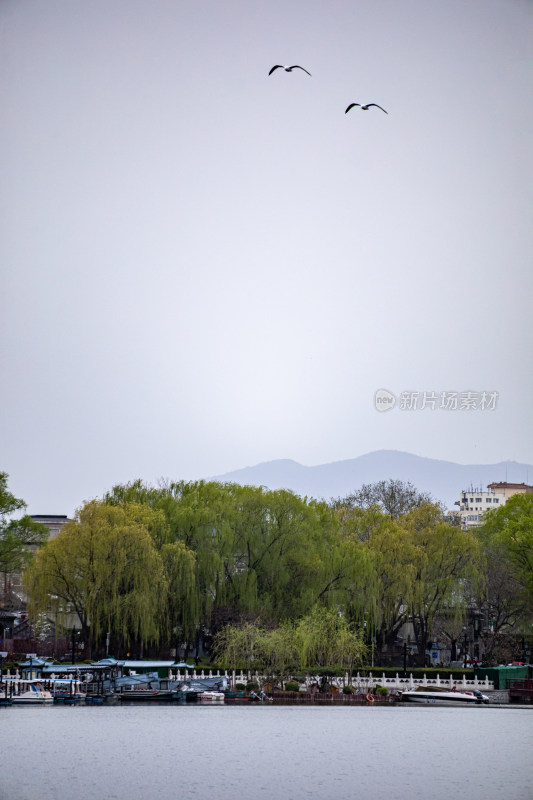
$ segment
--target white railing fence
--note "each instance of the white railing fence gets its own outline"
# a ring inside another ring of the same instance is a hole
[[[465,675],[455,677],[451,675],[441,679],[438,674],[433,678],[429,678],[424,674],[423,678],[414,678],[412,674],[405,678],[396,673],[395,677],[389,677],[384,674],[379,675],[371,673],[367,676],[362,676],[358,673],[352,676],[351,685],[364,692],[375,688],[379,685],[391,689],[400,689],[412,688],[416,686],[450,688],[456,687],[463,690],[472,690],[477,689],[487,691],[494,690],[494,683],[486,678],[480,681],[475,675],[473,679],[467,679]],[[249,682],[254,681],[262,687],[270,678],[257,672],[237,670],[233,671],[195,669],[182,671],[169,671],[169,679],[202,679],[222,677],[226,677],[230,686],[240,683],[245,685]],[[298,681],[302,690],[308,689],[313,685],[321,682],[322,678],[316,675],[308,675],[304,681]],[[347,672],[343,677],[328,678],[328,683],[336,686],[340,689],[351,681]],[[8,669],[4,674],[6,678],[21,678],[20,672],[16,670],[12,675]],[[284,680],[291,680],[291,675]]]
[[[371,673],[367,676],[362,676],[358,673],[352,676],[351,685],[363,691],[375,688],[379,685],[391,689],[401,689],[412,688],[416,686],[450,688],[456,687],[465,690],[494,690],[494,683],[486,678],[480,681],[475,675],[473,679],[467,679],[465,675],[457,676],[451,675],[441,679],[438,674],[433,678],[429,678],[424,674],[423,678],[414,678],[412,674],[405,678],[396,673],[395,678]],[[189,670],[179,674],[186,679],[227,677],[229,685],[234,685],[238,683],[246,685],[249,681],[255,681],[261,686],[270,678],[253,671]],[[349,683],[349,676],[347,672],[343,677],[328,678],[328,683],[335,685],[340,689]],[[309,688],[322,680],[319,676],[309,674],[304,682],[298,681],[301,688]],[[178,677],[175,672],[168,677]],[[290,675],[285,680],[291,680]]]

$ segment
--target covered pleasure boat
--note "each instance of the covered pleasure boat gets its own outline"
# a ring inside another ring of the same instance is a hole
[[[53,703],[53,696],[51,692],[43,687],[40,681],[31,681],[22,679],[12,680],[11,699],[11,703],[15,705],[41,704],[48,703]]]

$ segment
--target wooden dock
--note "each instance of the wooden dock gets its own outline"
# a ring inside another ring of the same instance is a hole
[[[335,693],[311,692],[276,692],[274,691],[271,696],[274,704],[297,704],[320,705],[390,705],[396,703],[400,699],[399,695],[392,694],[384,695],[368,693],[363,693],[345,694],[341,692]]]

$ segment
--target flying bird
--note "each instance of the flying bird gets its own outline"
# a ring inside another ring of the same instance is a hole
[[[349,112],[348,111],[354,107],[358,106],[363,110],[367,111],[370,107],[376,107],[383,111],[384,113],[388,114],[388,112],[380,106],[374,103],[370,103],[365,105],[362,105],[358,103],[352,103],[345,109],[345,114]]]
[[[283,69],[287,72],[291,72],[293,70],[297,68],[302,70],[311,76],[311,74],[307,70],[302,67],[298,65],[288,66],[278,65],[274,65],[271,69],[268,74],[271,75],[275,70],[279,68]]]

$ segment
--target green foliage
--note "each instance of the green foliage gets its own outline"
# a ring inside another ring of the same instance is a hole
[[[294,634],[294,626],[292,621],[287,621],[276,628],[265,631],[261,643],[264,668],[267,674],[281,676],[285,675],[289,672],[293,672],[297,664],[297,655],[295,647]]]
[[[24,577],[26,590],[30,599],[29,610],[34,619],[41,613],[48,613],[61,620],[60,608],[70,604],[80,620],[83,640],[90,646],[97,643],[108,630],[117,642],[127,645],[132,639],[157,640],[159,633],[158,620],[167,591],[167,584],[162,561],[150,534],[148,509],[131,504],[116,508],[93,500],[80,509],[75,520],[68,522],[57,536],[40,549]]]
[[[335,669],[318,667],[312,669],[312,674],[320,678],[343,678],[347,670],[343,669]]]
[[[343,519],[343,526],[347,536],[364,554],[365,569],[360,571],[359,582],[354,582],[348,608],[349,615],[366,625],[368,638],[379,631],[386,642],[388,636],[393,641],[398,631],[406,620],[407,603],[415,575],[415,563],[417,552],[410,536],[400,524],[375,505],[367,509],[355,508],[337,510]]]
[[[217,634],[214,647],[217,659],[226,667],[264,670],[268,675],[279,676],[285,674],[297,665],[302,670],[323,666],[352,670],[355,665],[363,662],[366,651],[361,632],[355,630],[353,626],[336,612],[318,607],[295,624],[287,621],[274,629],[269,629],[250,623],[245,623],[239,626],[226,626]]]
[[[34,614],[70,603],[81,618],[84,635],[96,643],[110,629],[115,643],[160,641],[171,647],[184,642],[187,653],[205,633],[214,636],[213,658],[221,658],[227,667],[260,668],[273,677],[294,674],[295,669],[337,669],[349,672],[364,665],[369,648],[394,643],[404,622],[414,623],[419,653],[423,653],[437,618],[451,632],[462,626],[466,606],[474,598],[493,623],[505,627],[525,619],[524,607],[533,595],[533,496],[519,495],[488,516],[482,534],[466,533],[448,524],[439,505],[401,480],[367,485],[345,499],[327,505],[286,491],[205,481],[167,483],[155,488],[136,481],[111,489],[103,503],[88,504],[67,530],[69,544],[49,542],[38,559],[41,566],[28,569],[26,584]],[[137,552],[146,552],[144,575],[139,574],[139,557],[128,555],[130,546]],[[21,502],[5,494],[7,505]],[[7,490],[0,482],[0,500]]]
[[[268,634],[266,630],[250,623],[246,623],[240,626],[226,626],[219,631],[215,639],[214,648],[215,658],[221,663],[224,668],[249,669],[256,663],[260,667],[264,666],[265,661],[264,650],[264,641]]]
[[[315,605],[312,611],[296,624],[294,632],[294,645],[299,661],[300,668],[309,668],[315,666],[341,667],[351,671],[356,666],[363,663],[367,653],[367,649],[364,643],[362,631],[357,629],[343,616],[333,609],[325,609]]]
[[[27,514],[16,520],[9,518],[16,512],[24,509],[26,505],[23,500],[16,498],[8,489],[8,474],[0,471],[0,572],[8,574],[14,572],[20,571],[24,565],[28,563],[31,558],[31,547],[43,543],[50,533],[46,527],[33,521]]]
[[[436,616],[460,618],[472,593],[482,582],[482,565],[480,547],[474,536],[446,523],[440,504],[428,502],[427,496],[416,491],[410,484],[394,481],[388,481],[362,487],[361,491],[332,505],[344,536],[359,553],[359,571],[344,595],[344,609],[349,618],[365,624],[368,643],[377,641],[378,645],[393,644],[402,626],[409,621],[414,622],[419,652],[423,653]]]
[[[2,519],[6,516],[20,510],[26,506],[23,500],[16,498],[7,490],[8,474],[4,472],[0,472],[0,515]]]
[[[162,545],[160,553],[168,590],[166,607],[167,623],[167,635],[177,630],[186,641],[193,638],[199,616],[200,606],[197,589],[196,554],[180,541],[172,543],[166,543]]]
[[[516,576],[528,593],[529,597],[533,600],[533,494],[527,493],[520,493],[512,496],[503,506],[484,515],[484,522],[481,533],[482,540],[500,546],[514,568]]]
[[[475,586],[482,580],[481,563],[481,554],[478,540],[472,532],[463,531],[444,522],[441,508],[434,504],[424,504],[405,515],[400,522],[403,529],[414,547],[414,575],[410,590],[404,600],[415,626],[415,634],[419,653],[424,653],[426,641],[430,638],[433,622],[438,614],[458,617],[463,614],[469,595],[465,595],[465,587]]]
[[[300,690],[300,686],[298,682],[294,681],[286,681],[285,686],[284,685],[285,691],[294,692],[299,692]]]
[[[187,564],[186,592],[179,592],[167,614],[171,630],[181,630],[185,639],[191,639],[195,630],[210,628],[213,611],[223,608],[233,609],[242,617],[259,614],[272,624],[302,616],[318,601],[322,604],[338,606],[364,566],[364,554],[351,543],[341,540],[338,535],[338,522],[327,504],[301,498],[289,491],[270,491],[264,488],[201,481],[170,483],[158,489],[151,489],[136,481],[124,486],[116,486],[106,497],[106,503],[116,507],[126,503],[143,504],[164,515],[165,525],[159,519],[154,541],[161,552],[168,572],[169,566],[164,550],[179,544],[194,556],[194,568]],[[179,555],[183,565],[183,550]]]
[[[480,632],[480,638],[483,644],[483,663],[499,663],[503,655],[501,649],[510,632],[514,631],[527,636],[533,617],[533,595],[528,591],[527,582],[514,560],[506,543],[505,538],[497,528],[491,531],[492,525],[475,529],[475,534],[479,539],[483,555],[483,570],[484,580],[474,593],[475,603],[483,621]],[[460,640],[460,631],[455,638]]]

